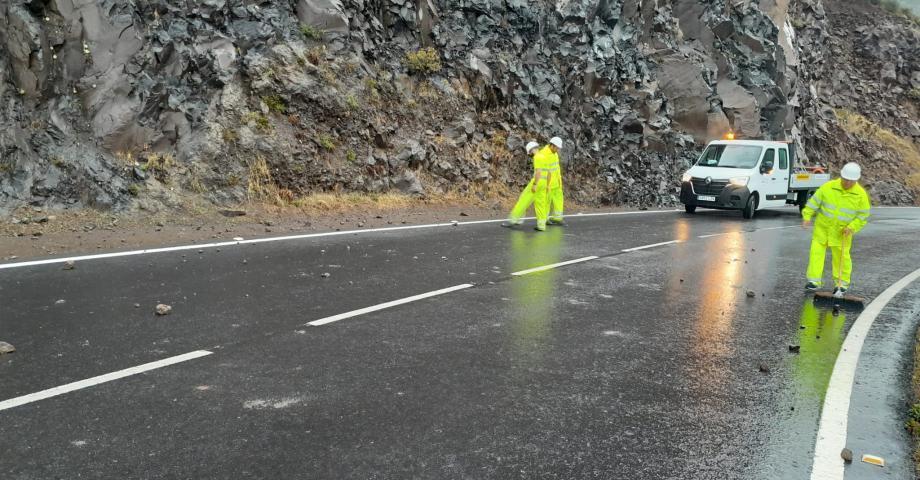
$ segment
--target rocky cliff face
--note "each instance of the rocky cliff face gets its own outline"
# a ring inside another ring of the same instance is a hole
[[[918,197],[910,154],[920,136],[917,102],[920,95],[920,38],[911,25],[856,2],[809,0],[560,0],[556,2],[512,0],[199,0],[10,0],[0,5],[0,213],[24,205],[159,209],[181,207],[189,195],[224,204],[256,197],[284,203],[315,191],[402,191],[416,194],[459,193],[484,197],[511,192],[527,181],[528,167],[520,148],[528,139],[561,135],[568,143],[564,156],[568,195],[588,204],[666,205],[675,203],[676,181],[703,144],[731,129],[746,137],[796,138],[807,158],[836,165],[855,157],[866,165],[876,197],[890,203],[913,203]],[[886,147],[877,132],[890,132],[903,142],[896,148]]]

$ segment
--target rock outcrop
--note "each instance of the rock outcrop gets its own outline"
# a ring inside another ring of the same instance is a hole
[[[915,148],[920,131],[915,94],[920,98],[920,41],[906,21],[878,13],[861,16],[851,2],[811,0],[613,0],[538,2],[515,0],[299,0],[295,1],[179,0],[10,0],[0,5],[0,213],[25,205],[157,210],[182,207],[185,196],[200,196],[220,205],[255,197],[286,203],[316,191],[402,191],[419,196],[456,191],[488,197],[527,182],[527,162],[520,149],[528,139],[561,135],[569,145],[564,154],[568,195],[587,204],[674,205],[678,178],[706,142],[731,129],[747,138],[796,138],[801,157],[836,165],[852,157],[854,150],[869,156],[866,178],[878,186],[877,199],[894,203],[915,203],[918,191],[910,176],[918,169],[892,150],[873,146],[873,138],[841,128],[841,111],[860,113]],[[419,56],[423,69],[406,57],[430,46],[436,57]]]

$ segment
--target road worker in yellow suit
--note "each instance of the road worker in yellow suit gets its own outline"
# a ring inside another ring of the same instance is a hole
[[[535,231],[545,231],[547,224],[564,226],[563,213],[563,197],[561,172],[558,154],[562,147],[562,140],[558,137],[553,137],[548,145],[536,153],[534,157],[535,170],[540,175],[540,179],[535,185],[534,207],[536,218]]]
[[[550,141],[548,146],[544,150],[549,149],[543,162],[542,167],[548,176],[548,225],[566,226],[563,216],[564,198],[560,160],[558,155],[563,146],[562,138],[557,137],[553,137]]]
[[[507,221],[503,222],[501,226],[509,228],[523,223],[522,217],[525,215],[527,210],[534,201],[534,197],[537,191],[537,183],[539,182],[541,173],[537,168],[536,160],[535,156],[539,150],[539,144],[535,141],[531,141],[525,147],[527,154],[533,158],[534,173],[530,181],[520,195],[518,200],[512,210]]]
[[[850,287],[852,264],[850,253],[853,236],[865,227],[869,218],[871,206],[868,195],[858,182],[861,176],[861,169],[857,163],[848,163],[842,168],[840,177],[821,186],[809,200],[802,212],[804,228],[809,228],[816,216],[810,252],[806,289],[814,291],[822,287],[826,249],[830,247],[832,254],[832,272],[835,285],[834,296],[839,298],[843,296]]]
[[[523,223],[521,219],[531,203],[533,203],[537,222],[535,229],[539,231],[545,231],[547,223],[555,225],[565,225],[563,217],[563,198],[561,172],[558,153],[562,146],[562,140],[558,137],[553,137],[547,146],[534,152],[538,145],[534,142],[529,143],[526,147],[529,154],[533,155],[534,175],[530,182],[521,194],[507,221],[501,224],[505,227],[512,227]]]

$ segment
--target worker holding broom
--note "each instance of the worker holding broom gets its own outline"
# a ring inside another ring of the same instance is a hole
[[[840,178],[831,181],[821,186],[809,200],[802,212],[804,229],[811,226],[813,218],[818,215],[814,225],[807,276],[806,289],[813,291],[822,288],[826,250],[829,246],[832,253],[832,271],[835,287],[833,294],[835,298],[842,298],[850,286],[852,267],[850,252],[853,236],[867,225],[871,207],[869,197],[863,188],[857,183],[861,176],[861,167],[855,163],[848,163],[841,170]]]

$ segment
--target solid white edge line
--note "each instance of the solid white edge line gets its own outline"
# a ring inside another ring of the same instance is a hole
[[[849,331],[836,360],[825,397],[816,440],[811,480],[840,480],[844,478],[844,462],[839,454],[846,445],[849,405],[857,366],[863,343],[878,315],[896,295],[920,277],[919,268],[889,287],[871,302],[855,321]]]
[[[646,249],[673,244],[681,243],[681,240],[673,240],[670,241],[641,246],[622,250],[623,253],[629,253]]]
[[[156,369],[198,358],[214,353],[206,350],[199,350],[133,367],[75,382],[55,387],[38,392],[10,399],[0,402],[0,411],[75,391],[119,379]]]
[[[62,263],[70,261],[83,261],[110,258],[201,249],[207,249],[238,245],[254,244],[293,240],[350,235],[354,235],[362,233],[374,233],[406,230],[482,224],[502,222],[506,219],[494,219],[452,223],[454,222],[365,229],[272,237],[235,241],[156,248],[119,252],[75,256],[10,263],[0,263],[0,270]],[[672,213],[678,210],[651,210],[647,211],[606,212],[569,215],[573,217],[612,216],[664,213]],[[526,217],[526,219],[533,219],[533,217]]]
[[[342,320],[409,303],[456,291],[473,287],[473,284],[462,284],[451,287],[383,303],[376,305],[332,316],[309,322],[306,325],[319,326]]]
[[[546,265],[512,273],[511,275],[516,276],[520,276],[552,269],[559,267],[573,264],[580,263],[592,260],[599,258],[598,256],[589,256],[582,258]]]
[[[771,227],[756,229],[755,228],[754,232],[764,231],[775,230],[783,229],[796,228],[801,228],[801,225],[790,225],[792,226]]]

